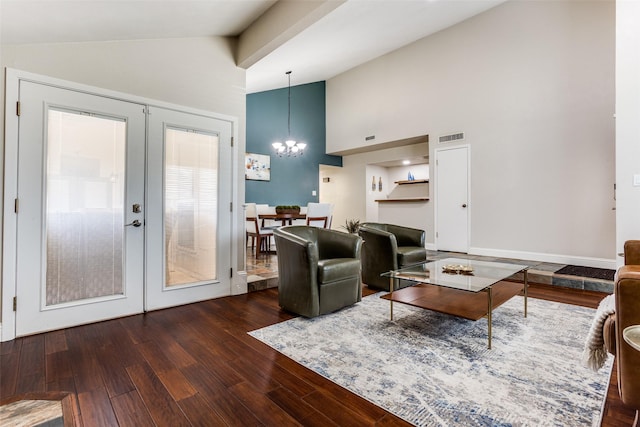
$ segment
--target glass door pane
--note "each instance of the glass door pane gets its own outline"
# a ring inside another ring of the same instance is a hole
[[[164,215],[165,251],[165,277],[167,287],[203,282],[217,279],[216,265],[218,206],[218,166],[219,136],[180,129],[166,128],[165,139]]]
[[[123,241],[125,178],[126,121],[117,119],[94,116],[82,113],[48,109],[46,159],[46,204],[45,213],[46,235],[46,306],[93,298],[124,294],[123,265]]]

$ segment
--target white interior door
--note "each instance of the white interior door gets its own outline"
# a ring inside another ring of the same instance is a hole
[[[146,225],[147,237],[147,281],[145,307],[149,310],[173,306],[231,294],[230,268],[231,264],[231,170],[232,160],[231,137],[232,127],[230,122],[204,116],[150,106],[149,115],[148,176]]]
[[[436,161],[436,246],[438,250],[468,253],[469,243],[469,146],[459,146],[445,149],[439,149],[435,151]]]
[[[20,102],[17,193],[18,197],[16,259],[16,332],[18,336],[142,312],[143,306],[144,228],[125,225],[143,219],[142,214],[131,211],[134,204],[143,205],[144,198],[145,114],[142,105],[30,82],[20,81]]]

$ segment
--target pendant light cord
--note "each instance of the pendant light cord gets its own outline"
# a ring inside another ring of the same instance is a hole
[[[291,71],[287,71],[286,73],[288,76],[288,132],[289,140],[291,134],[290,129],[290,125],[291,105],[291,83],[290,85],[291,79]]]

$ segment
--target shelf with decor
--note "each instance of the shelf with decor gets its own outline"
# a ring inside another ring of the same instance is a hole
[[[431,199],[429,198],[403,198],[399,199],[378,199],[374,201],[377,202],[382,203],[395,202],[421,202],[428,201]]]
[[[395,181],[394,183],[398,185],[418,184],[425,183],[429,183],[429,180],[427,179],[418,179],[414,180],[407,180]]]

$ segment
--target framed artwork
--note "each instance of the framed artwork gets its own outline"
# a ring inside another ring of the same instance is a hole
[[[253,180],[270,181],[270,155],[266,155],[250,153],[245,153],[245,180]]]

